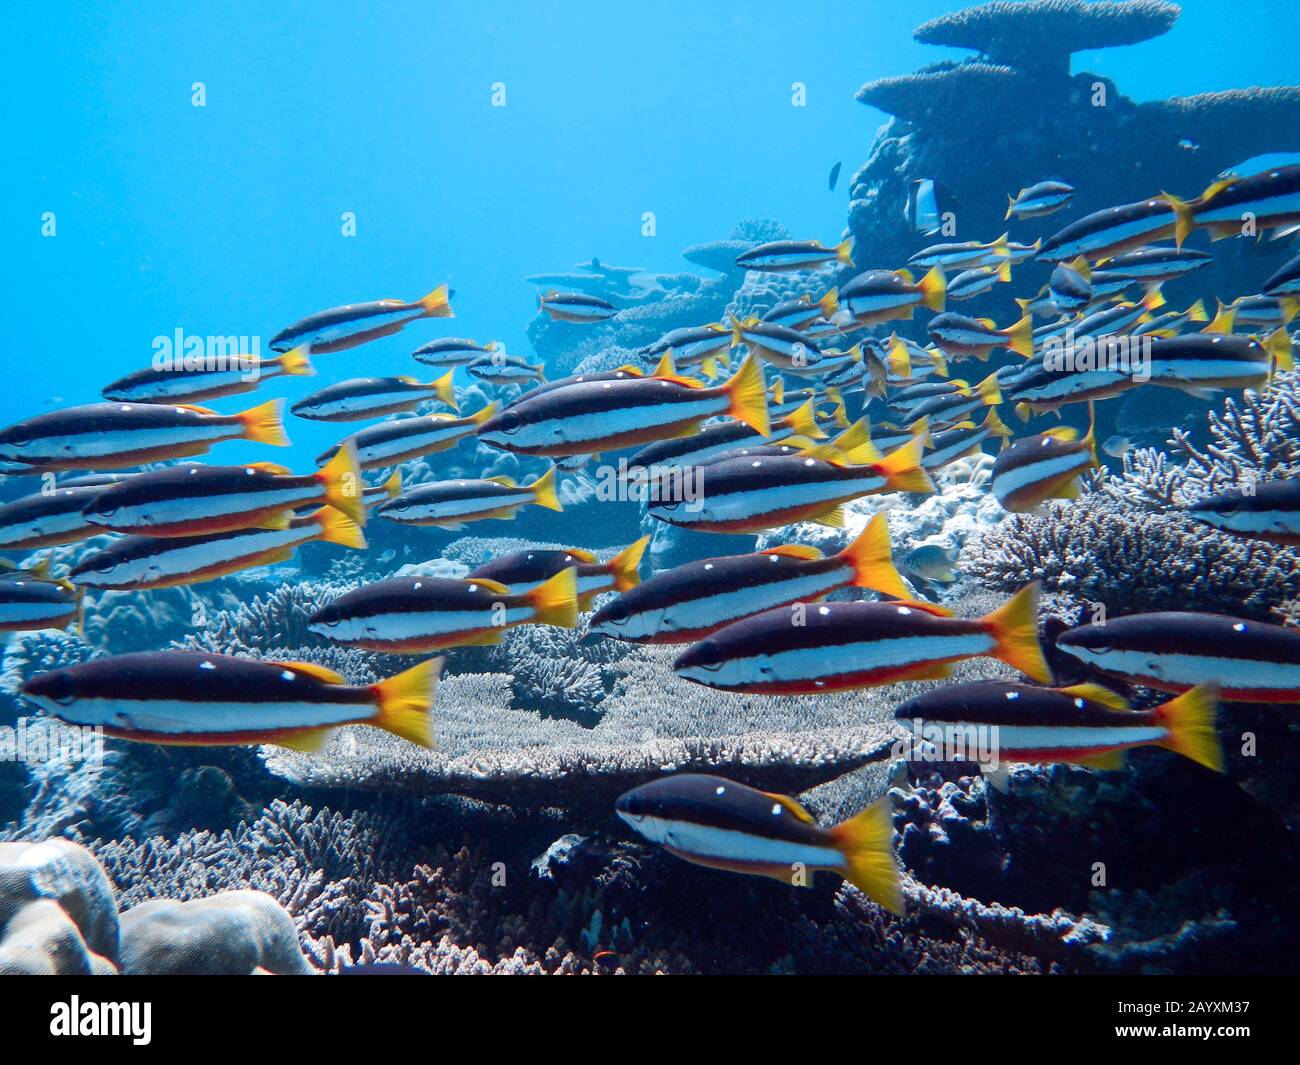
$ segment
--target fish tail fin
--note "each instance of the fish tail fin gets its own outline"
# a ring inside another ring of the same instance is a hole
[[[796,435],[803,436],[813,439],[823,439],[828,435],[816,423],[815,416],[814,399],[810,398],[783,419],[787,427],[793,430]]]
[[[308,376],[315,375],[315,370],[308,357],[310,352],[310,345],[301,345],[293,348],[279,357],[279,363],[284,374],[292,376]]]
[[[1215,726],[1219,694],[1218,686],[1211,681],[1197,686],[1155,708],[1155,714],[1168,730],[1168,735],[1161,745],[1217,772],[1225,772],[1224,754]]]
[[[947,359],[937,347],[928,349],[937,376],[945,378],[949,377],[950,371]]]
[[[432,382],[431,385],[438,399],[453,410],[459,411],[458,405],[453,384],[454,369],[447,372],[444,376]]]
[[[886,796],[856,815],[829,830],[837,848],[843,856],[845,878],[879,904],[896,914],[903,915],[904,907],[900,872],[893,853],[893,829],[891,800]]]
[[[864,529],[849,545],[840,552],[840,558],[854,569],[852,584],[856,587],[864,587],[901,599],[912,598],[911,594],[893,563],[891,543],[885,514],[881,512],[873,516]]]
[[[1166,301],[1163,295],[1160,284],[1156,284],[1146,291],[1140,305],[1148,312],[1153,311],[1165,305]]]
[[[1091,465],[1095,468],[1100,468],[1101,464],[1097,450],[1096,431],[1096,415],[1095,402],[1090,400],[1088,404],[1089,414],[1089,423],[1087,432],[1083,440],[1089,447]]]
[[[941,268],[936,265],[925,274],[920,283],[920,290],[923,296],[922,302],[924,306],[937,312],[944,310],[947,287],[946,279]]]
[[[450,297],[449,289],[446,283],[438,286],[418,301],[424,309],[424,317],[454,317],[449,301]]]
[[[533,620],[538,623],[566,628],[575,628],[578,618],[578,601],[575,569],[571,567],[562,571],[531,591],[526,596],[532,604],[535,612]]]
[[[910,350],[905,342],[894,332],[886,356],[887,369],[898,379],[905,380],[911,377],[911,361]]]
[[[833,286],[817,303],[820,313],[823,318],[829,320],[839,311],[840,307],[838,299],[838,288]]]
[[[254,442],[283,447],[290,446],[290,441],[285,432],[283,424],[284,399],[277,399],[246,410],[234,416],[242,423],[244,438]]]
[[[1033,319],[1031,315],[1026,314],[1007,330],[1007,346],[1014,352],[1027,359],[1032,359],[1034,354]]]
[[[837,427],[848,428],[850,424],[847,414],[847,407],[842,394],[838,388],[831,386],[826,389],[825,398],[833,404],[832,419]]]
[[[992,655],[1043,685],[1053,683],[1052,674],[1039,642],[1037,625],[1039,585],[1035,582],[1024,587],[1005,603],[981,619],[984,626],[996,642]]]
[[[1189,321],[1196,322],[1203,322],[1208,321],[1208,315],[1206,311],[1203,299],[1199,298],[1187,309],[1186,313]]]
[[[1193,228],[1194,205],[1168,193],[1162,193],[1161,197],[1171,208],[1175,215],[1175,237],[1176,245],[1179,249]]]
[[[1264,340],[1264,347],[1271,357],[1276,372],[1292,371],[1295,367],[1291,336],[1283,325],[1277,329]]]
[[[1279,298],[1279,305],[1282,317],[1282,325],[1286,326],[1293,320],[1300,311],[1300,297],[1284,296]]]
[[[431,711],[444,658],[437,657],[422,662],[403,672],[379,682],[372,689],[377,698],[379,713],[373,724],[420,747],[435,748]]]
[[[734,418],[745,423],[765,437],[770,435],[770,424],[762,362],[757,353],[751,353],[746,358],[737,372],[723,387],[730,400],[728,413]]]
[[[400,468],[396,468],[392,474],[382,485],[385,494],[387,498],[396,498],[401,492],[403,480]]]
[[[1215,316],[1200,332],[1207,333],[1230,334],[1233,330],[1236,311],[1235,305],[1225,305],[1219,300]]]
[[[609,563],[617,592],[625,592],[638,585],[640,581],[639,567],[651,538],[647,535],[642,537],[617,554]]]
[[[482,424],[495,415],[500,403],[493,401],[474,414],[470,416],[471,420],[477,424]]]
[[[347,516],[359,525],[364,525],[366,516],[360,471],[355,443],[349,439],[341,445],[334,457],[315,474],[325,487],[325,502]]]
[[[854,242],[852,236],[835,246],[836,259],[839,263],[850,266],[854,265],[853,259]]]
[[[927,433],[923,431],[877,462],[877,469],[885,477],[887,490],[896,492],[931,493],[936,491],[935,485],[921,464]]]
[[[533,495],[533,502],[537,505],[555,511],[562,511],[563,507],[556,492],[556,468],[553,464],[549,469],[528,486]]]
[[[318,539],[323,542],[335,544],[346,547],[363,550],[368,547],[361,526],[349,516],[331,506],[325,506],[312,515],[319,525],[321,530]]]
[[[1010,194],[1007,195],[1008,205],[1004,217],[1004,221],[1010,219],[1013,215],[1016,202],[1015,197]]]
[[[991,407],[1000,404],[1002,400],[1000,389],[1000,381],[996,371],[979,383],[975,390],[976,395],[980,398],[983,404]]]

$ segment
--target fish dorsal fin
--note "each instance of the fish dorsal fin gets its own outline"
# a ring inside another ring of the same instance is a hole
[[[809,560],[821,559],[824,554],[817,548],[809,545],[791,544],[786,544],[765,550],[761,553],[769,555],[781,556]]]
[[[277,745],[296,751],[311,754],[319,753],[325,748],[332,733],[332,729],[325,728],[309,730],[281,738],[275,741]]]
[[[1040,435],[1062,442],[1072,442],[1078,439],[1078,431],[1072,427],[1068,426],[1059,426],[1046,431]]]
[[[914,275],[909,269],[902,269],[897,271],[897,275],[909,284],[914,284]]]
[[[1059,689],[1061,694],[1076,698],[1081,698],[1087,701],[1100,704],[1116,710],[1130,710],[1130,705],[1121,695],[1102,685],[1095,683],[1082,683],[1068,687]]]
[[[246,468],[255,469],[269,474],[278,475],[291,475],[292,471],[287,467],[277,463],[263,461],[246,464]]]
[[[337,672],[327,667],[312,663],[296,661],[276,661],[271,663],[293,672],[314,678],[328,684],[347,685],[349,681]]]
[[[781,806],[803,823],[812,824],[815,819],[796,800],[788,796],[776,793],[769,793],[762,793]]]
[[[215,411],[209,408],[190,404],[175,404],[178,409],[186,410],[204,415],[216,415]]]
[[[488,477],[483,479],[503,486],[513,488],[518,487],[517,482],[511,477],[503,475]]]
[[[644,371],[640,368],[630,364],[625,364],[616,368],[616,372],[621,372],[633,376],[640,377],[644,376]]]
[[[673,348],[667,348],[661,357],[652,372],[651,376],[656,377],[676,377],[678,373],[673,356]]]
[[[577,548],[570,548],[565,552],[577,560],[589,564],[597,562],[597,556],[589,550]]]
[[[508,586],[494,580],[483,578],[466,578],[464,583],[476,585],[497,594],[504,595],[511,594],[511,590]]]

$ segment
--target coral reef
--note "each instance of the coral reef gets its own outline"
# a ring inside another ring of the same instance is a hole
[[[85,848],[60,838],[42,842],[0,843],[0,975],[92,975],[116,972],[119,943],[119,923],[111,885],[102,868]]]

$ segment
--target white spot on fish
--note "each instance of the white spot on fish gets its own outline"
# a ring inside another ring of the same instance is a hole
[[[819,614],[824,615],[829,615],[831,610],[826,606],[821,606],[819,609]]]
[[[1240,622],[1233,625],[1234,631],[1242,632],[1246,631],[1246,625]]]
[[[1085,705],[1085,701],[1080,697],[1076,697],[1074,701],[1075,708],[1083,709]]]
[[[782,806],[778,803],[774,803],[771,812],[773,816],[780,816],[782,811]]]
[[[715,795],[722,796],[725,792],[725,786],[720,785],[715,788]]]
[[[205,660],[199,664],[199,669],[214,670],[218,667],[213,662]]]
[[[1009,691],[1005,693],[1006,699],[1010,701],[1016,701],[1019,697],[1019,692]]]
[[[296,675],[291,670],[286,670],[281,672],[281,679],[285,681],[293,681]]]

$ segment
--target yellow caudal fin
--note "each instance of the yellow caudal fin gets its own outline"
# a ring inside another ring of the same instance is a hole
[[[254,442],[283,447],[290,446],[290,441],[284,430],[283,423],[284,400],[276,399],[252,408],[235,415],[242,425],[244,438]]]
[[[300,345],[281,355],[278,360],[284,374],[294,376],[309,376],[315,374],[315,370],[310,362],[308,357],[310,349],[309,345]]]
[[[569,628],[576,627],[578,616],[576,569],[567,568],[528,593],[526,597],[532,604],[535,612],[533,620],[537,623]]]
[[[722,388],[728,395],[730,402],[728,413],[734,418],[745,423],[765,437],[770,435],[770,424],[766,396],[766,389],[761,358],[755,353],[750,353],[746,358],[737,372]]]
[[[366,549],[367,545],[361,526],[349,516],[331,506],[325,506],[310,516],[319,523],[320,531],[318,539],[324,542],[357,549]]]
[[[650,376],[659,377],[674,378],[678,376],[678,372],[675,362],[672,348],[668,348],[663,353]]]
[[[453,384],[454,369],[448,371],[444,376],[432,382],[430,386],[439,400],[454,410],[459,411],[458,405]]]
[[[609,563],[610,571],[615,583],[615,589],[619,592],[625,592],[639,584],[640,580],[639,567],[651,537],[647,535],[639,539],[617,554]]]
[[[1208,321],[1208,317],[1203,300],[1198,298],[1185,313],[1189,322],[1203,322]]]
[[[1263,341],[1264,347],[1272,359],[1275,371],[1280,372],[1290,371],[1295,368],[1291,337],[1285,327],[1279,327]]]
[[[1215,317],[1202,329],[1202,333],[1216,333],[1226,335],[1232,333],[1233,329],[1236,311],[1235,305],[1225,305],[1219,301]]]
[[[850,424],[847,414],[847,407],[841,392],[838,388],[831,386],[826,389],[825,398],[833,404],[831,419],[838,428],[847,428]]]
[[[936,265],[929,270],[920,281],[919,287],[923,297],[922,304],[930,309],[940,313],[944,310],[947,286],[945,277],[941,268]]]
[[[366,513],[363,492],[364,487],[360,474],[355,443],[348,439],[339,448],[335,455],[316,475],[324,486],[326,503],[345,514],[359,525],[364,525]]]
[[[439,286],[418,301],[424,309],[424,317],[454,317],[449,301],[449,287],[444,284]]]
[[[835,246],[836,259],[841,264],[853,266],[853,238],[850,237]]]
[[[998,415],[996,407],[990,407],[987,415],[982,426],[992,435],[1005,438],[1013,436],[1013,432],[1002,420]]]
[[[1004,220],[1009,220],[1013,215],[1016,203],[1016,198],[1008,193],[1008,205],[1004,216]]]
[[[838,287],[833,287],[818,301],[816,305],[819,309],[821,316],[825,319],[829,320],[839,311],[840,307],[838,299]]]
[[[854,817],[828,830],[836,847],[844,857],[844,877],[879,904],[895,914],[903,915],[904,907],[900,872],[893,855],[893,836],[892,805],[887,795]]]
[[[533,502],[537,505],[555,511],[562,511],[563,507],[556,492],[556,468],[553,464],[549,469],[527,487],[533,492]]]
[[[1049,685],[1053,682],[1051,671],[1039,643],[1037,626],[1039,586],[1036,582],[1026,586],[1005,603],[981,619],[983,625],[996,642],[992,655],[1038,682]]]
[[[386,498],[395,498],[401,493],[402,485],[402,474],[399,467],[393,473],[382,485]]]
[[[894,332],[886,353],[886,364],[888,371],[898,379],[905,380],[911,377],[912,368],[910,350],[905,342]]]
[[[852,583],[855,587],[869,588],[887,595],[902,599],[910,598],[912,594],[893,564],[890,538],[885,513],[876,513],[857,538],[841,551],[839,557],[854,569]]]
[[[1219,692],[1217,685],[1211,682],[1198,686],[1155,708],[1154,714],[1167,727],[1168,735],[1161,745],[1217,772],[1225,772],[1224,754],[1215,726]]]
[[[810,398],[782,420],[786,426],[798,435],[814,439],[824,439],[828,434],[818,426],[815,419],[814,399]]]
[[[1158,284],[1151,287],[1144,295],[1141,301],[1141,305],[1147,312],[1151,312],[1165,305],[1166,301],[1161,290],[1161,286]]]
[[[1282,318],[1281,326],[1286,326],[1295,318],[1300,309],[1300,298],[1289,296],[1283,296],[1278,299],[1279,307]]]
[[[876,463],[877,470],[886,480],[886,490],[898,492],[935,493],[935,486],[929,475],[921,466],[924,447],[928,433],[923,431]]]
[[[1176,246],[1180,249],[1182,244],[1193,228],[1194,220],[1194,205],[1168,193],[1162,193],[1161,198],[1169,204],[1175,215],[1175,236]]]
[[[380,682],[372,688],[378,702],[378,714],[373,722],[376,726],[422,747],[431,748],[435,746],[431,712],[444,659],[437,656],[394,676]]]
[[[984,379],[975,389],[975,394],[980,398],[984,405],[992,407],[1001,403],[1000,381],[996,371]]]
[[[477,412],[470,416],[471,421],[481,425],[495,415],[500,405],[496,402],[492,402]]]
[[[1034,354],[1033,321],[1032,316],[1027,314],[1020,319],[1006,331],[1006,345],[1009,349],[1027,359],[1032,359]]]

